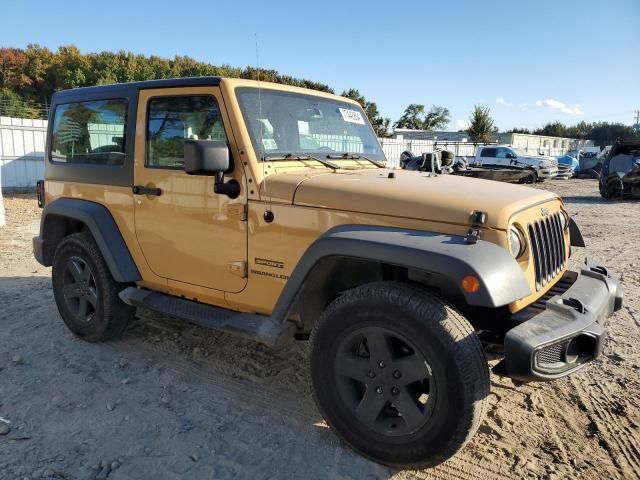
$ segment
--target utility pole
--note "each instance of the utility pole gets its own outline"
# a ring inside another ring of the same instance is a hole
[[[634,129],[637,131],[635,132],[640,132],[640,110],[636,110],[635,113],[635,120]]]

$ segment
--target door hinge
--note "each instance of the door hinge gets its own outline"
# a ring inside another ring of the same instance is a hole
[[[229,216],[236,218],[241,221],[247,220],[247,205],[243,203],[235,203],[227,205],[227,211]]]
[[[248,275],[247,268],[247,261],[235,261],[233,262],[229,262],[227,265],[228,270],[233,274],[245,279]]]

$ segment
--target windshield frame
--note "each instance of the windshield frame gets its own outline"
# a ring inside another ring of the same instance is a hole
[[[321,150],[305,149],[286,150],[281,149],[267,150],[261,145],[258,132],[254,131],[254,127],[250,118],[251,111],[242,97],[243,91],[253,91],[262,96],[266,94],[274,94],[282,96],[301,97],[314,101],[335,104],[336,108],[345,108],[358,111],[365,123],[360,126],[366,129],[365,135],[359,136],[361,142],[364,143],[366,133],[370,134],[371,138],[375,143],[375,147],[379,150],[373,155],[375,161],[386,163],[387,159],[384,151],[362,107],[357,103],[352,103],[345,99],[333,98],[322,95],[315,95],[311,92],[307,93],[269,87],[263,88],[252,86],[239,85],[234,88],[234,95],[254,152],[257,162],[270,161],[263,158],[273,155],[310,156],[324,158],[328,155],[338,155],[351,154],[363,157],[370,157],[372,153],[336,150],[326,147]]]

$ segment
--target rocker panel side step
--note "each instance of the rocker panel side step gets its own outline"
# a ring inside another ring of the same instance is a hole
[[[203,327],[230,333],[274,347],[282,345],[292,338],[295,330],[295,324],[288,322],[278,323],[270,317],[258,314],[242,313],[177,297],[136,287],[129,287],[118,293],[121,300],[130,306],[147,308],[151,310],[181,318]]]

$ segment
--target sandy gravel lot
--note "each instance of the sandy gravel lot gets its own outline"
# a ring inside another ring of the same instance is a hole
[[[49,270],[36,263],[31,254],[31,238],[38,231],[39,211],[33,196],[6,196],[7,226],[0,228],[0,416],[11,423],[0,422],[0,479],[58,478],[71,479],[332,478],[383,479],[564,478],[640,478],[640,202],[602,202],[594,180],[549,181],[541,186],[562,194],[585,235],[589,249],[575,251],[572,261],[575,267],[587,256],[600,259],[621,276],[626,291],[625,308],[608,322],[609,336],[602,359],[577,375],[551,383],[516,387],[508,380],[493,376],[489,412],[480,430],[471,443],[450,462],[428,471],[397,471],[368,462],[341,445],[322,421],[311,398],[305,347],[299,343],[278,351],[144,311],[121,340],[92,345],[76,339],[64,326],[53,302]]]

